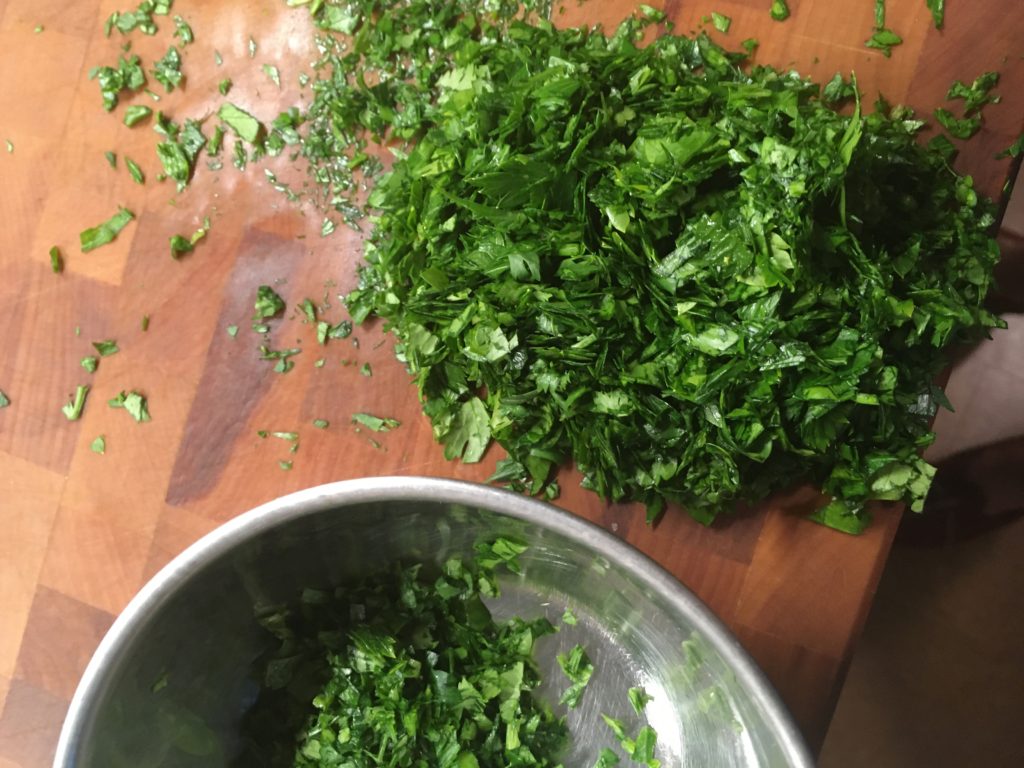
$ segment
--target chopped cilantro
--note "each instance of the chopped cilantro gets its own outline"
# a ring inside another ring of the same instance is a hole
[[[76,389],[71,401],[62,407],[62,411],[69,421],[75,421],[80,419],[90,388],[88,385],[78,385]]]
[[[385,432],[400,426],[400,422],[392,418],[375,416],[367,413],[355,413],[352,417],[353,422],[360,424],[376,432]]]
[[[329,425],[329,421],[324,419],[315,419],[313,422],[313,427],[320,429],[326,429]]]
[[[91,451],[98,454],[105,454],[106,443],[104,435],[97,436],[91,443],[90,446]]]
[[[239,328],[237,325],[229,325],[226,330],[229,336],[233,338],[237,336]]]
[[[150,316],[145,314],[142,318],[140,325],[142,332],[148,332],[150,324]]]
[[[291,470],[293,466],[293,462],[290,460],[279,460],[278,464],[280,468],[285,471]]]
[[[111,168],[116,169],[117,165],[117,155],[112,151],[105,151],[104,156]]]
[[[111,111],[117,106],[122,90],[131,93],[142,89],[146,82],[145,74],[138,56],[134,55],[129,58],[120,57],[117,67],[103,66],[95,67],[89,71],[89,80],[97,80],[100,88],[104,109]]]
[[[255,57],[257,50],[257,44],[255,40],[250,36],[248,40],[247,48],[249,57],[251,59]]]
[[[218,91],[222,96],[226,96],[230,90],[233,84],[232,80],[229,78],[224,78],[219,82],[218,87]]]
[[[5,408],[9,406],[11,402],[7,395],[0,389],[0,408]]]
[[[723,33],[728,33],[731,23],[731,18],[727,16],[714,12],[712,12],[711,17],[713,25],[717,30]]]
[[[981,110],[981,108],[990,103],[998,103],[1001,98],[997,95],[990,95],[990,91],[999,82],[999,72],[989,71],[980,75],[969,85],[957,79],[950,87],[946,95],[947,100],[962,99],[964,103],[964,116],[967,117]]]
[[[363,376],[368,377],[372,377],[372,369],[369,363],[365,363],[360,367],[360,372]]]
[[[333,233],[336,228],[335,222],[326,216],[323,220],[321,227],[321,236],[326,237]]]
[[[932,15],[934,25],[936,29],[942,29],[944,24],[945,4],[945,0],[926,0],[926,4]]]
[[[948,110],[944,108],[938,108],[934,111],[934,115],[938,123],[956,138],[965,140],[970,138],[976,134],[980,129],[981,125],[981,116],[957,118]]]
[[[124,208],[120,208],[119,212],[106,222],[95,227],[84,230],[80,234],[80,245],[83,253],[91,251],[113,241],[124,227],[134,218],[134,213]]]
[[[113,408],[122,408],[128,412],[137,423],[147,422],[151,420],[145,396],[135,391],[126,392],[122,391],[114,398],[108,401],[108,405]]]
[[[562,623],[566,625],[573,626],[577,625],[578,620],[576,616],[570,609],[566,608],[561,618]]]
[[[253,323],[253,329],[262,332],[266,327],[262,320],[274,317],[282,313],[286,307],[284,300],[269,285],[260,285],[257,290],[257,297],[254,305],[255,311]]]
[[[638,716],[643,714],[646,704],[652,700],[651,696],[647,694],[643,687],[633,687],[628,690],[627,694],[631,705]]]
[[[61,273],[64,268],[63,258],[60,250],[58,246],[52,246],[49,251],[49,256],[52,273]]]
[[[94,356],[86,356],[81,359],[80,364],[83,369],[90,373],[94,373],[98,369],[99,359]]]
[[[867,47],[879,50],[886,58],[891,57],[892,47],[902,44],[903,40],[901,36],[889,29],[875,29],[872,35],[865,43]]]

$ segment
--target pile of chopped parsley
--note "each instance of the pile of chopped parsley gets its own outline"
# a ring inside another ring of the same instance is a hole
[[[517,557],[526,548],[517,542],[501,538],[478,546],[476,558],[451,557],[433,571],[423,564],[401,565],[370,576],[358,584],[329,590],[305,589],[298,605],[263,610],[259,622],[281,642],[259,664],[263,687],[258,700],[246,716],[244,751],[234,764],[249,766],[437,766],[441,768],[474,768],[558,765],[556,757],[568,741],[567,727],[534,692],[540,681],[534,654],[535,640],[556,631],[547,619],[495,621],[482,598],[498,595],[497,566],[518,570]]]
[[[934,471],[918,454],[934,439],[928,423],[945,398],[932,381],[944,365],[943,348],[977,339],[1001,322],[982,307],[998,252],[991,235],[994,208],[949,167],[948,142],[923,147],[915,138],[923,124],[902,107],[863,114],[855,83],[831,83],[828,105],[817,84],[727,52],[707,38],[663,34],[646,47],[639,42],[646,26],[664,17],[648,7],[614,31],[558,28],[509,4],[448,3],[436,0],[315,3],[314,18],[323,29],[346,34],[346,42],[326,42],[303,148],[316,178],[340,200],[369,139],[388,139],[397,158],[369,195],[373,224],[358,288],[347,299],[355,321],[380,316],[398,339],[397,352],[417,381],[425,410],[447,457],[477,462],[494,439],[508,452],[494,478],[554,497],[554,474],[569,459],[581,469],[585,485],[607,499],[643,501],[652,520],[671,501],[703,521],[803,480],[818,484],[834,500],[815,517],[843,530],[861,530],[868,500],[901,500],[920,511]],[[830,108],[846,99],[848,115]]]

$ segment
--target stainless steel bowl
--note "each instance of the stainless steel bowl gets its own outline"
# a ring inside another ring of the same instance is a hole
[[[634,731],[641,725],[626,699],[628,687],[642,685],[653,698],[644,715],[658,733],[657,755],[666,766],[813,766],[808,750],[777,695],[733,636],[691,592],[645,556],[597,527],[550,505],[486,486],[444,480],[401,477],[338,482],[286,496],[240,516],[195,543],[156,575],[129,604],[101,643],[79,684],[61,733],[54,765],[59,768],[194,766],[228,765],[238,746],[238,723],[258,690],[250,665],[271,639],[253,620],[254,605],[294,600],[302,587],[338,585],[397,560],[438,561],[454,553],[471,553],[474,542],[497,535],[514,536],[528,543],[521,577],[508,575],[501,581],[502,595],[490,606],[497,617],[546,615],[555,625],[568,607],[579,621],[538,642],[537,654],[552,703],[566,683],[554,656],[582,642],[597,669],[579,707],[566,713],[574,745],[563,761],[567,768],[592,766],[601,747],[618,745],[599,714],[623,718]]]

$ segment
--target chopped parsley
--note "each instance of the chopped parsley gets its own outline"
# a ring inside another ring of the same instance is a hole
[[[717,30],[723,33],[728,33],[731,23],[731,18],[713,11],[711,17],[713,25]]]
[[[324,419],[315,419],[313,422],[313,426],[318,429],[326,429],[329,425],[329,421]]]
[[[145,73],[142,68],[138,55],[133,55],[129,58],[120,57],[117,67],[101,66],[91,69],[88,76],[90,80],[97,80],[99,85],[104,109],[111,111],[117,106],[121,93],[126,92],[132,93],[142,89],[146,82]]]
[[[371,430],[377,432],[385,432],[400,426],[400,422],[394,419],[386,417],[380,417],[366,413],[355,413],[352,417],[352,421],[366,427]]]
[[[179,38],[183,46],[188,45],[194,42],[194,34],[190,25],[180,16],[174,16],[175,29],[174,36]]]
[[[594,672],[594,667],[582,646],[578,644],[566,654],[558,654],[557,660],[563,672],[572,684],[565,690],[560,698],[560,703],[566,704],[570,708],[576,708],[581,701],[584,691]]]
[[[783,21],[789,18],[790,14],[790,10],[786,1],[787,0],[772,0],[770,8],[770,15],[773,20],[778,21]]]
[[[106,222],[95,227],[84,230],[80,234],[80,246],[83,253],[88,252],[112,242],[128,223],[134,219],[134,214],[125,208],[121,208],[118,212]]]
[[[95,356],[86,356],[81,359],[80,364],[83,369],[90,373],[94,373],[98,369],[99,359]]]
[[[0,389],[0,408],[5,408],[10,406],[11,402],[8,396]]]
[[[368,377],[372,377],[372,369],[370,363],[365,363],[360,367],[360,372],[363,376]]]
[[[139,423],[151,421],[145,396],[135,391],[126,392],[122,391],[114,398],[108,401],[108,405],[112,408],[124,409],[130,414],[135,421]]]
[[[116,341],[111,339],[91,343],[101,357],[105,357],[115,354],[119,351],[119,348]]]
[[[61,408],[68,421],[75,421],[80,419],[90,389],[89,385],[80,385],[76,387],[75,392],[70,401]]]
[[[265,75],[279,88],[281,87],[279,68],[271,64],[263,64],[262,69]]]
[[[90,444],[90,448],[92,452],[102,455],[105,454],[106,445],[105,436],[101,435],[95,438]]]
[[[253,322],[253,329],[259,332],[266,332],[268,328],[263,321],[279,315],[284,312],[286,305],[284,301],[270,285],[260,285],[257,290],[257,297],[254,305],[255,311]]]
[[[261,122],[244,110],[229,102],[225,102],[218,111],[219,118],[241,138],[250,143],[256,143],[260,138],[264,130]]]
[[[145,184],[145,175],[141,168],[129,157],[125,156],[125,164],[131,177],[137,184]]]
[[[63,258],[60,250],[58,246],[52,246],[49,251],[49,258],[52,272],[56,274],[63,272],[64,266]]]
[[[181,70],[181,56],[176,47],[171,46],[163,57],[155,62],[151,73],[155,79],[164,86],[166,92],[170,93],[177,87],[181,86],[185,78]]]
[[[131,127],[152,115],[152,109],[144,105],[131,105],[125,111],[123,121],[126,126]]]
[[[945,11],[945,0],[926,0],[926,4],[932,15],[934,25],[936,29],[942,29],[944,25]]]

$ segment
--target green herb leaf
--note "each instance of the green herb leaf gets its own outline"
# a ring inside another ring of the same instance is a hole
[[[319,429],[326,429],[329,425],[329,421],[324,419],[315,419],[313,422],[313,426]]]
[[[232,338],[236,337],[239,329],[237,325],[230,325],[226,328],[228,335],[232,337]]]
[[[80,364],[83,369],[90,373],[94,373],[97,370],[99,361],[97,357],[93,356],[86,356],[81,359]]]
[[[642,716],[647,703],[654,698],[647,694],[643,687],[633,687],[628,690],[628,698],[632,707],[638,716]]]
[[[103,340],[92,344],[101,357],[109,356],[115,354],[120,350],[115,340],[111,339]]]
[[[62,272],[64,267],[63,258],[60,250],[58,246],[52,246],[49,251],[49,256],[52,272],[58,274]]]
[[[177,87],[181,86],[184,81],[184,76],[181,70],[181,56],[176,47],[171,46],[163,57],[155,62],[151,72],[154,78],[164,86],[166,92],[170,93]]]
[[[191,26],[180,16],[174,16],[175,29],[174,36],[180,39],[183,46],[194,42],[194,35]]]
[[[126,156],[125,159],[125,163],[131,177],[137,184],[145,184],[145,176],[141,168],[130,158]]]
[[[263,64],[262,68],[265,75],[279,88],[281,87],[280,76],[278,68],[276,66],[269,64]]]
[[[582,646],[578,644],[566,654],[558,654],[557,660],[563,672],[572,683],[561,696],[560,703],[566,704],[570,708],[576,708],[581,701],[584,691],[594,672],[594,667]]]
[[[939,108],[934,111],[934,115],[938,123],[956,138],[965,140],[970,138],[976,134],[980,129],[981,125],[981,116],[974,117],[956,118],[950,111],[943,108]]]
[[[369,363],[365,363],[360,367],[360,372],[363,376],[368,377],[372,377],[372,369]]]
[[[772,0],[770,8],[770,15],[773,20],[778,21],[783,21],[789,18],[790,12],[786,0]]]
[[[219,82],[218,87],[218,91],[222,96],[226,96],[230,90],[234,82],[229,78],[224,78]]]
[[[105,437],[102,434],[93,440],[90,445],[90,450],[95,453],[102,455],[105,454],[106,444]]]
[[[254,327],[261,324],[262,319],[274,317],[282,313],[286,307],[284,300],[275,292],[271,286],[265,285],[258,286],[256,300],[254,306],[255,310],[254,323]]]
[[[944,25],[945,4],[945,0],[926,0],[926,4],[932,15],[934,25],[936,29],[942,29]]]
[[[125,110],[124,119],[124,124],[129,127],[133,126],[152,115],[152,109],[144,105],[131,105]]]
[[[889,29],[877,29],[869,39],[864,43],[867,47],[880,50],[885,57],[891,57],[892,47],[902,44],[903,41],[901,36]]]
[[[7,396],[1,389],[0,391],[0,408],[4,408],[8,407],[11,403],[10,399]]]
[[[108,401],[108,405],[113,408],[122,408],[128,412],[137,423],[147,422],[151,420],[145,396],[135,391],[122,391],[114,398]]]
[[[250,143],[257,143],[264,130],[261,123],[252,115],[233,104],[228,102],[222,105],[218,112],[218,117],[241,138]]]
[[[105,222],[95,227],[84,230],[80,234],[80,245],[83,253],[88,252],[112,242],[128,223],[134,219],[134,213],[124,208],[120,208],[118,213]]]
[[[969,86],[960,80],[956,80],[948,90],[946,96],[947,100],[960,99],[964,100],[964,116],[968,117],[981,110],[986,104],[999,102],[1001,98],[997,95],[990,95],[991,90],[999,81],[999,72],[989,71],[978,76]]]
[[[93,68],[88,75],[90,80],[97,80],[100,88],[104,109],[111,111],[117,106],[122,90],[132,93],[142,89],[146,82],[145,74],[138,56],[134,55],[127,59],[121,56],[116,68],[108,66],[101,66]]]
[[[366,427],[375,432],[385,432],[400,426],[400,422],[392,418],[375,416],[367,413],[355,413],[352,417],[353,422]]]
[[[78,385],[76,389],[71,401],[62,407],[62,411],[69,421],[75,421],[80,419],[90,388],[88,385]]]
[[[713,25],[717,30],[723,33],[727,33],[731,25],[731,18],[727,16],[714,12],[711,15]]]

